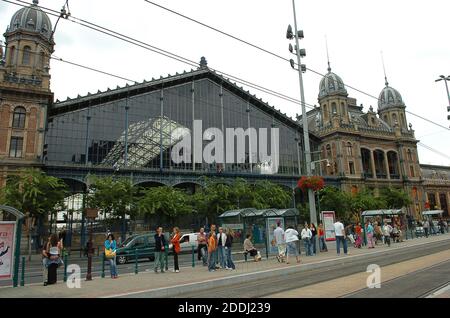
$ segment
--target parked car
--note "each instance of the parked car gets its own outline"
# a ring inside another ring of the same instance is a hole
[[[198,244],[197,237],[199,233],[186,233],[188,234],[183,234],[180,239],[181,244],[180,242],[181,253],[186,252],[187,254],[187,252],[191,253],[192,251],[192,246],[194,246],[194,252],[198,251],[197,250]],[[172,244],[169,245],[170,251],[171,254],[172,252]]]
[[[138,259],[148,259],[153,262],[155,257],[154,255],[155,247],[154,234],[137,234],[129,237],[117,248],[116,253],[117,257],[116,260],[117,264],[124,264],[131,260],[135,260],[136,250],[137,248]]]

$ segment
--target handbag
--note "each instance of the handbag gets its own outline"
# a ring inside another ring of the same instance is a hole
[[[115,257],[116,256],[116,252],[111,249],[106,249],[105,247],[105,257],[109,259],[111,259]]]

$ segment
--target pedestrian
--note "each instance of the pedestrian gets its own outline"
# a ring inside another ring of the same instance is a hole
[[[155,249],[154,253],[155,257],[154,264],[154,272],[157,273],[158,271],[158,267],[160,267],[161,273],[164,273],[165,264],[164,263],[164,255],[166,243],[166,241],[165,237],[163,233],[163,228],[159,226],[159,227],[156,228],[156,234],[154,235],[155,245]]]
[[[313,222],[312,224],[311,222],[310,226],[310,230],[312,234],[311,239],[311,244],[312,252],[313,256],[316,255],[316,249],[317,231],[316,227]]]
[[[277,226],[275,230],[274,231],[274,238],[278,249],[278,253],[277,260],[280,262],[284,262],[285,258],[286,246],[285,242],[284,231],[281,227],[281,222],[277,220]]]
[[[438,223],[439,228],[439,232],[442,234],[446,233],[445,232],[445,229],[443,219],[441,218]]]
[[[230,228],[228,228],[226,232],[225,253],[226,251],[226,269],[229,270],[235,270],[235,265],[232,259],[232,246],[233,242],[234,234],[233,230]]]
[[[250,256],[254,257],[254,261],[257,262],[261,259],[258,258],[258,252],[251,242],[251,238],[252,238],[251,234],[247,234],[246,237],[246,239],[244,241],[244,252],[250,254]]]
[[[208,240],[208,269],[211,273],[215,271],[216,264],[217,246],[217,238],[215,233],[216,229],[216,225],[212,224],[210,230],[210,232]]]
[[[49,259],[49,254],[50,240],[51,236],[49,236],[47,242],[44,244],[42,252],[43,273],[43,285],[46,286],[47,286],[48,281],[48,270],[47,263]]]
[[[50,239],[46,250],[48,257],[45,265],[48,271],[47,278],[47,285],[56,284],[57,280],[57,269],[63,262],[61,258],[62,248],[62,243],[59,239],[57,234],[53,233],[50,237]]]
[[[306,252],[306,256],[312,256],[311,240],[312,234],[307,223],[305,223],[305,225],[301,233],[301,238],[304,244]]]
[[[218,250],[217,250],[219,258],[219,262],[222,269],[226,269],[226,260],[227,260],[225,248],[226,240],[226,235],[224,232],[222,227],[219,227],[219,232],[217,235],[217,242]]]
[[[375,244],[378,245],[378,242],[381,241],[381,242],[383,241],[383,237],[380,223],[376,222],[375,223],[374,228],[374,232],[376,239]]]
[[[181,235],[180,231],[178,227],[174,227],[173,230],[173,235],[171,241],[170,241],[173,247],[174,263],[174,268],[173,272],[178,273],[179,273],[179,269],[178,256],[181,250],[180,243]]]
[[[384,222],[383,230],[384,240],[385,244],[387,244],[390,248],[390,238],[393,231],[392,227],[386,222]]]
[[[285,238],[287,246],[286,264],[289,264],[289,257],[291,256],[295,256],[298,264],[299,262],[300,264],[300,259],[298,250],[297,246],[297,242],[299,241],[298,235],[300,234],[291,226],[289,226],[287,230],[285,232]]]
[[[363,233],[362,232],[362,228],[360,223],[357,223],[355,227],[355,241],[354,246],[357,248],[361,248],[362,246],[363,241],[362,238]]]
[[[344,254],[346,255],[348,254],[347,247],[347,241],[346,241],[344,225],[341,223],[339,218],[337,218],[335,224],[334,222],[334,227],[336,239],[336,242],[337,254],[340,255],[340,246],[341,242],[343,244]]]
[[[426,238],[428,238],[429,232],[429,225],[430,227],[429,221],[425,219],[423,223],[423,227],[425,234]]]
[[[368,220],[366,223],[366,229],[368,244],[368,248],[375,248],[374,241],[374,229],[372,225]]]
[[[198,246],[197,252],[199,261],[202,260],[203,266],[207,266],[207,240],[206,235],[204,231],[204,227],[200,228],[199,233],[197,236]]]
[[[110,274],[112,279],[116,279],[118,277],[117,270],[116,255],[117,243],[115,239],[113,234],[109,234],[107,238],[104,243],[105,253],[105,257],[109,260],[110,266]]]
[[[319,242],[320,251],[323,252],[327,252],[327,246],[325,240],[325,232],[323,228],[323,224],[321,223],[320,223],[318,228]]]

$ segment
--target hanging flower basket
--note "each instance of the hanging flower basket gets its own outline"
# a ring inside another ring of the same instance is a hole
[[[304,191],[308,191],[306,190],[311,189],[314,191],[317,191],[323,189],[325,184],[324,180],[322,177],[318,176],[313,176],[309,177],[303,176],[298,182],[297,186]]]

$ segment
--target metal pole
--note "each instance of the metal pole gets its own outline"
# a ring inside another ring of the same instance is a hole
[[[86,281],[91,281],[92,279],[92,259],[93,249],[93,245],[92,238],[93,240],[92,234],[93,236],[92,222],[92,218],[91,220],[90,229],[90,233],[88,245],[88,266],[87,270]]]
[[[68,259],[67,255],[64,255],[64,282],[67,282],[67,277],[68,279],[67,272],[68,262],[67,257]]]
[[[138,250],[136,247],[135,252],[135,274],[138,274]]]
[[[126,99],[125,114],[125,145],[124,164],[125,168],[127,168],[128,164],[128,137],[129,119],[129,113],[128,98],[128,94]]]
[[[444,82],[446,87],[447,95],[449,102],[449,108],[450,106],[450,94],[447,82],[447,79],[444,79]]]
[[[14,263],[13,288],[18,286],[19,275],[20,257],[21,236],[23,220],[22,218],[17,221],[16,236],[15,240],[16,240],[15,248]]]
[[[20,286],[22,286],[23,287],[25,283],[25,257],[22,257],[22,264],[21,277]]]
[[[195,265],[195,249],[193,245],[192,247],[192,266],[194,269]]]
[[[101,258],[102,260],[102,270],[101,277],[104,278],[105,278],[105,253],[103,253]]]
[[[162,173],[163,169],[163,129],[162,124],[163,126],[164,105],[164,93],[163,89],[161,89],[160,98],[160,109],[161,113],[160,120],[160,170]]]
[[[295,4],[295,0],[292,0],[294,19],[295,35],[294,35],[297,48],[296,53],[297,57],[298,69],[300,92],[301,98],[302,118],[304,139],[305,155],[305,159],[307,174],[308,177],[312,176],[311,165],[311,156],[309,135],[308,126],[307,116],[306,112],[305,101],[301,63],[300,48],[299,43],[296,12]],[[314,194],[312,189],[308,189],[308,199],[310,211],[310,223],[318,224],[317,223],[316,208]],[[316,239],[316,248],[318,242]]]

